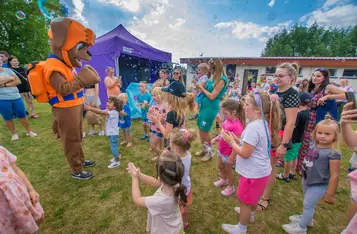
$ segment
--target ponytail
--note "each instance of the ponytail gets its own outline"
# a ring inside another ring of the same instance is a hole
[[[174,194],[176,201],[179,205],[186,205],[187,201],[187,196],[186,194],[187,190],[186,186],[185,186],[181,183],[180,183],[175,186],[174,187]]]
[[[195,110],[195,95],[192,93],[190,93],[186,92],[186,98],[187,104],[191,112],[194,112]]]
[[[246,126],[246,118],[244,109],[244,105],[243,101],[239,101],[239,106],[238,104],[236,116],[239,120],[241,123],[244,129]]]

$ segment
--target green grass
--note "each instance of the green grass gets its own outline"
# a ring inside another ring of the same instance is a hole
[[[4,146],[18,157],[17,165],[24,171],[41,197],[40,201],[46,211],[46,218],[40,229],[40,233],[145,233],[147,209],[136,207],[131,199],[131,179],[126,170],[127,163],[131,161],[141,168],[142,172],[151,175],[155,175],[155,171],[148,148],[148,143],[139,140],[142,134],[142,130],[139,121],[134,121],[132,129],[134,142],[134,147],[130,149],[120,148],[123,157],[121,167],[114,169],[107,168],[111,155],[108,140],[104,137],[93,136],[85,138],[83,145],[86,158],[97,160],[97,165],[91,170],[95,176],[91,181],[78,181],[71,179],[70,170],[63,154],[61,142],[52,135],[51,128],[51,116],[50,107],[46,104],[37,104],[36,109],[41,119],[30,120],[32,130],[40,135],[35,139],[26,138],[24,130],[16,120],[17,129],[20,134],[20,140],[12,143],[10,134],[1,122],[0,131],[0,144]],[[212,183],[217,179],[216,158],[208,163],[201,163],[199,158],[193,157],[191,172],[191,176],[193,191],[193,204],[190,210],[190,225],[186,233],[223,233],[221,223],[236,223],[238,218],[232,208],[237,205],[237,197],[224,198],[220,194],[220,189],[215,188]],[[264,212],[256,214],[256,222],[248,226],[249,233],[283,233],[281,225],[288,222],[288,216],[302,211],[302,192],[300,180],[289,183],[278,181],[271,197],[272,201],[271,206]],[[339,233],[345,228],[347,208],[350,200],[349,195],[349,186],[346,180],[348,161],[352,151],[342,143],[343,160],[339,186],[336,194],[337,204],[332,206],[321,202],[315,209],[315,228],[309,229],[309,233]],[[140,184],[142,195],[153,195],[155,188]],[[199,150],[199,142],[195,142],[192,152]],[[195,127],[195,122],[190,121],[186,124],[191,127]]]

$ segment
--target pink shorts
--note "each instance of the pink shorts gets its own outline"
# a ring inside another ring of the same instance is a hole
[[[258,203],[263,193],[270,176],[262,177],[264,178],[253,179],[245,178],[244,176],[240,176],[237,193],[236,194],[239,200],[245,203],[250,205],[254,205]]]

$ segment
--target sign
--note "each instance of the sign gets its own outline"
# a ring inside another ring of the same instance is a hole
[[[130,55],[133,51],[133,48],[130,48],[123,46],[123,52],[130,53]]]

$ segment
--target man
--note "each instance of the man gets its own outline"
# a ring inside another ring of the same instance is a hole
[[[7,68],[8,66],[8,60],[9,54],[5,51],[0,51],[0,58],[3,62],[2,66],[3,68]]]

